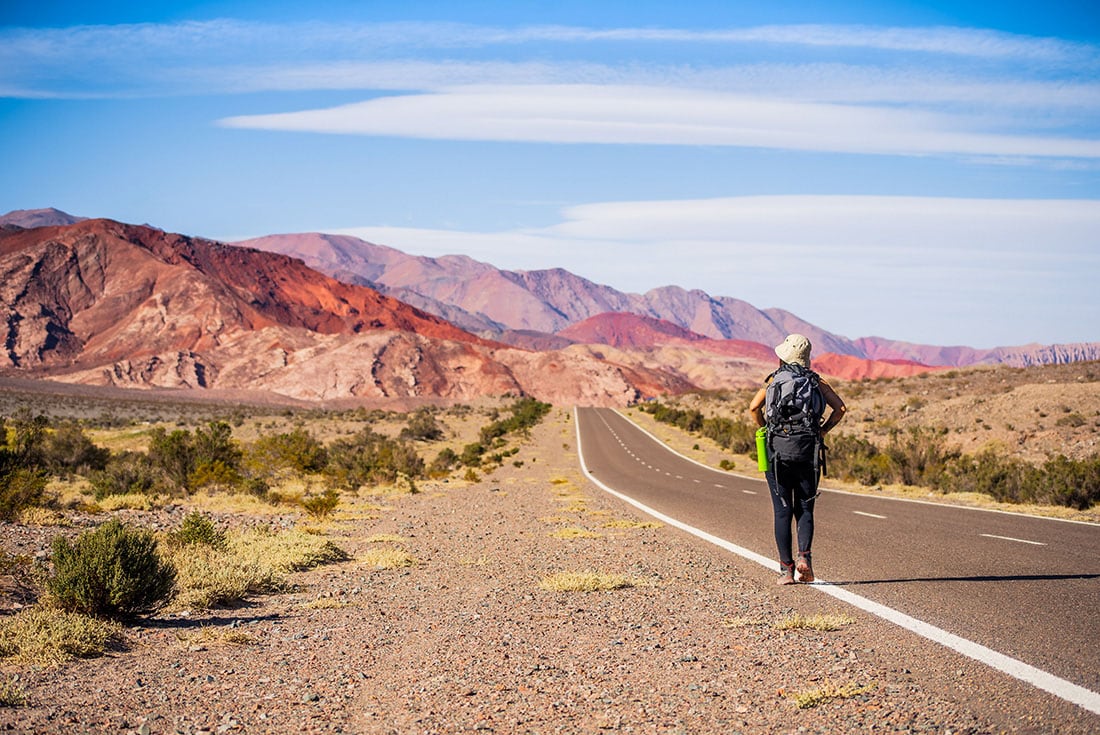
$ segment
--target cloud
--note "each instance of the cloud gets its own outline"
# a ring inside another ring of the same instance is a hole
[[[474,71],[482,62],[485,76],[460,83],[500,83],[515,81],[516,69],[532,73],[531,82],[655,83],[657,77],[681,76],[691,85],[708,76],[718,81],[735,60],[707,68],[712,50],[742,61],[763,54],[781,57],[797,69],[827,59],[832,49],[862,55],[859,67],[895,71],[901,64],[913,73],[934,69],[965,70],[964,77],[1037,75],[1072,84],[1100,69],[1100,49],[1093,45],[967,28],[888,28],[834,25],[763,26],[702,31],[670,28],[598,29],[562,26],[493,27],[451,23],[388,23],[368,24],[317,22],[279,24],[224,19],[160,24],[95,25],[60,28],[0,28],[0,92],[12,96],[87,96],[170,95],[303,88],[285,85],[318,80],[318,89],[351,88],[333,85],[339,70],[353,69],[364,88],[393,89],[384,71],[415,71],[416,64],[458,65]],[[668,61],[664,66],[638,62],[637,45],[642,44]],[[440,68],[427,76],[444,75]]]
[[[763,196],[691,200],[594,203],[565,208],[560,222],[544,228],[494,232],[468,232],[391,227],[365,227],[334,231],[428,257],[460,253],[505,269],[536,270],[561,266],[580,276],[632,293],[666,285],[699,288],[714,296],[735,296],[759,307],[780,306],[826,328],[852,336],[878,335],[936,344],[968,344],[985,347],[1018,343],[1020,333],[1044,343],[1094,340],[1100,313],[1094,282],[1100,268],[1095,233],[1100,232],[1100,202],[1093,200],[1017,200],[860,196]]]
[[[1100,158],[1100,140],[1067,137],[1010,135],[971,129],[975,122],[962,116],[882,106],[823,104],[701,90],[609,85],[481,85],[454,88],[434,93],[383,97],[359,103],[323,109],[265,115],[236,116],[219,120],[220,125],[236,128],[440,139],[575,143],[736,146],[811,151],[907,155],[948,154],[1084,158]]]

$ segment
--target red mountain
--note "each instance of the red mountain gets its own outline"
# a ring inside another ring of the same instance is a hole
[[[655,367],[663,362],[702,388],[718,388],[758,380],[763,371],[770,370],[777,360],[773,347],[756,342],[741,340],[716,340],[705,337],[666,321],[632,314],[608,313],[589,318],[556,333],[577,343],[607,345],[632,354],[644,352],[650,357],[643,363]],[[870,360],[827,352],[813,357],[812,363],[815,370],[825,375],[847,380],[881,377],[902,377],[935,369],[913,361],[899,360]],[[698,358],[700,365],[689,366],[690,361],[682,356],[684,348],[700,355],[707,354],[727,358],[726,367],[719,360]],[[709,363],[709,370],[701,370],[701,363]]]
[[[16,374],[94,384],[264,390],[301,398],[433,396],[467,399],[481,395],[526,394],[557,402],[623,404],[655,389],[683,389],[685,385],[667,376],[608,363],[582,354],[547,353],[538,355],[485,340],[370,288],[345,284],[316,272],[295,258],[106,220],[87,220],[65,226],[0,231],[0,336],[5,347],[0,354],[0,367]]]

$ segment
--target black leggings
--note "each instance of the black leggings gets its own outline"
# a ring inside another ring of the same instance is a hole
[[[774,532],[780,561],[789,564],[793,561],[792,552],[792,515],[797,526],[798,552],[810,553],[814,529],[813,513],[817,484],[817,472],[811,463],[780,463],[765,472],[770,491],[774,513]]]

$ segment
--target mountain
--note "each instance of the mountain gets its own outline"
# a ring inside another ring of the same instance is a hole
[[[268,391],[303,400],[360,397],[429,396],[464,400],[484,395],[522,394],[557,403],[621,405],[648,395],[691,388],[676,377],[632,366],[613,364],[576,349],[535,353],[492,342],[367,287],[343,283],[315,271],[296,258],[102,219],[31,229],[8,228],[0,232],[0,337],[5,347],[0,354],[0,369],[7,374],[97,385]]]
[[[605,345],[615,348],[614,360],[668,370],[704,390],[711,390],[757,384],[762,376],[774,368],[777,359],[771,346],[746,340],[715,340],[695,333],[666,321],[630,314],[609,313],[592,317],[559,331],[558,335],[586,345]],[[878,361],[827,352],[814,354],[812,364],[815,370],[827,376],[848,380],[907,376],[936,369],[910,361]],[[595,354],[606,357],[607,353],[596,349]]]
[[[807,335],[813,343],[815,356],[830,353],[886,363],[960,367],[978,364],[1004,364],[1016,367],[1079,360],[1100,360],[1100,343],[1056,345],[1030,345],[989,349],[920,345],[873,337],[851,339],[832,333],[779,308],[759,309],[744,301],[669,285],[640,294],[627,294],[558,269],[535,271],[503,271],[464,256],[425,257],[414,256],[352,237],[309,233],[266,236],[238,244],[300,256],[311,266],[342,279],[371,284],[385,292],[479,334],[512,344],[530,344],[530,332],[563,334],[563,330],[586,319],[610,312],[626,313],[662,320],[714,340],[738,340],[775,346],[791,331]],[[854,364],[835,360],[833,364],[846,375],[867,372]],[[520,329],[527,342],[514,342]],[[869,370],[871,374],[888,369],[882,365]]]
[[[11,226],[27,229],[48,226],[69,225],[81,221],[86,218],[74,216],[53,208],[18,210],[12,211],[0,217],[0,227]]]

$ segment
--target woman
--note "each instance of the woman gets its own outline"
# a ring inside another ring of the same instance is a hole
[[[820,469],[814,457],[807,460],[770,462],[766,477],[771,493],[774,515],[774,532],[780,560],[780,575],[776,583],[783,585],[794,583],[794,571],[798,572],[800,582],[813,582],[814,576],[811,559],[811,548],[813,537],[813,509],[817,491]],[[824,404],[830,408],[828,417],[815,417],[817,436],[822,437],[843,419],[846,409],[845,405],[829,384],[810,369],[811,343],[805,336],[791,333],[774,351],[780,360],[780,368],[765,380],[765,386],[758,391],[750,403],[749,410],[758,427],[766,426],[765,407],[767,399],[767,385],[779,371],[786,370],[807,376],[816,385]],[[798,550],[797,561],[792,557],[792,517],[797,529]]]

